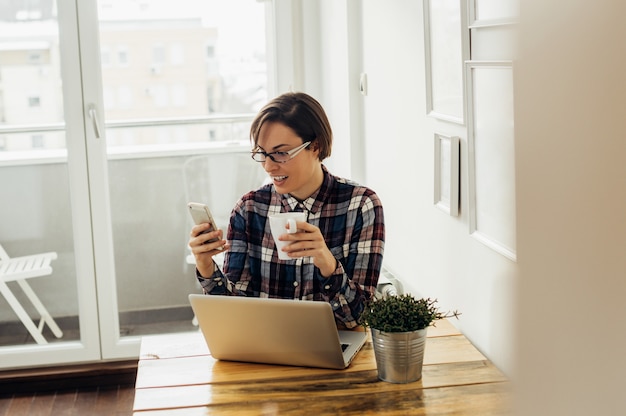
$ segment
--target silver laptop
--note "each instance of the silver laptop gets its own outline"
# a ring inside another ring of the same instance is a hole
[[[367,333],[362,331],[338,331],[330,304],[326,302],[241,297],[237,296],[218,296],[195,294],[190,294],[189,299],[210,352],[214,358],[223,360],[337,369],[345,369],[366,341]]]

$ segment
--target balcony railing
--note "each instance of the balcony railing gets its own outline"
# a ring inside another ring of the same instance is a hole
[[[176,156],[214,152],[227,152],[232,151],[236,148],[246,147],[249,143],[247,134],[243,135],[232,133],[221,136],[216,140],[191,140],[187,142],[142,144],[117,146],[109,145],[107,152],[110,159],[139,158],[162,156]],[[113,130],[200,125],[232,125],[234,131],[234,125],[252,122],[254,114],[247,113],[243,114],[208,115],[181,117],[132,119],[124,120],[113,120],[105,123],[105,130]],[[0,151],[0,166],[66,162],[67,158],[67,150],[63,147],[57,148],[42,148],[13,151]],[[64,132],[65,128],[64,122],[30,125],[0,125],[0,136],[21,134]]]

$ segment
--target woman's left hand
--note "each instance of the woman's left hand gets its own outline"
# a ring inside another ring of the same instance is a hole
[[[314,265],[320,269],[322,276],[329,277],[336,269],[337,265],[337,261],[326,245],[324,238],[319,228],[306,222],[296,221],[297,228],[297,232],[292,234],[288,233],[279,236],[280,241],[288,241],[293,242],[282,249],[292,258],[305,257],[312,257]]]

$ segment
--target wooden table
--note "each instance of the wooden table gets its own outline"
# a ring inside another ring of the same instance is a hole
[[[501,372],[489,361],[450,323],[444,320],[438,322],[435,328],[429,328],[421,381],[405,384],[393,384],[378,380],[374,352],[370,341],[365,345],[348,369],[333,370],[219,361],[211,357],[200,332],[143,337],[136,383],[134,416],[191,415],[265,415],[306,414],[314,416],[326,414],[447,415],[510,415],[510,384]]]

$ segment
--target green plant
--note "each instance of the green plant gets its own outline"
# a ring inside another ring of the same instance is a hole
[[[434,324],[437,320],[450,317],[457,317],[461,314],[458,311],[442,313],[436,305],[437,299],[425,298],[417,299],[409,294],[394,296],[389,296],[382,298],[372,300],[367,303],[359,321],[363,326],[370,327],[385,332],[409,332],[423,329]]]

